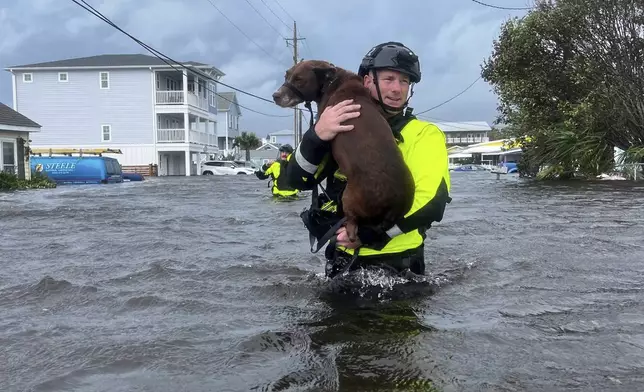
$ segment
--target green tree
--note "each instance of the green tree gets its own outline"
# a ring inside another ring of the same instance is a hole
[[[518,137],[524,144],[522,171],[530,175],[544,166],[550,166],[545,176],[569,177],[575,172],[594,176],[612,167],[614,146],[627,150],[644,147],[644,41],[641,37],[644,19],[644,3],[640,0],[540,0],[533,11],[524,17],[511,19],[504,24],[490,57],[482,64],[482,78],[491,84],[499,99],[499,115],[496,122],[508,124],[508,136]],[[625,154],[630,158],[639,154]]]
[[[233,147],[238,147],[246,152],[246,161],[249,162],[250,160],[250,150],[255,149],[261,146],[262,144],[259,138],[253,133],[242,132],[240,136],[235,137],[233,141]]]

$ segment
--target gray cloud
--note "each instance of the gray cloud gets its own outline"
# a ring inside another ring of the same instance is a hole
[[[356,0],[326,0],[322,2],[306,2],[295,0],[279,0],[280,4],[298,21],[298,32],[307,39],[300,43],[300,57],[323,59],[355,71],[363,55],[377,43],[390,40],[399,40],[411,47],[420,57],[424,80],[416,87],[411,105],[417,113],[449,98],[465,88],[479,76],[481,63],[490,53],[501,24],[509,16],[523,13],[495,10],[464,0],[439,2],[406,0],[395,2]],[[125,30],[169,56],[181,61],[202,61],[220,68],[227,74],[223,82],[267,98],[281,84],[285,70],[292,62],[292,53],[283,38],[292,36],[292,19],[277,5],[276,0],[247,0],[272,24],[272,28],[243,0],[211,0],[214,4],[250,38],[252,42],[233,26],[206,0],[113,0],[101,2],[90,0],[91,4]],[[111,53],[148,53],[130,39],[71,2],[58,0],[35,0],[16,2],[8,0],[0,0],[0,66],[4,68],[11,65]],[[495,115],[496,99],[485,82],[480,81],[467,92],[453,101],[431,112],[426,116],[439,120],[461,121],[476,120],[492,121]],[[292,111],[240,94],[238,98],[241,104],[258,111],[284,117],[267,117],[244,110],[241,126],[262,136],[271,131],[292,127]],[[12,98],[10,73],[3,71],[0,75],[0,101],[10,103]],[[495,4],[505,6],[520,6],[516,0],[496,0]],[[288,26],[279,21],[267,8],[266,3]]]

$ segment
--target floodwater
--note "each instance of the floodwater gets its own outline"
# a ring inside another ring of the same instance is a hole
[[[341,295],[323,277],[322,253],[310,254],[307,234],[298,216],[309,200],[277,203],[271,200],[266,183],[252,176],[152,178],[144,182],[99,186],[62,186],[56,189],[0,194],[0,391],[431,391],[644,391],[644,252],[642,240],[644,189],[627,182],[544,184],[480,173],[452,173],[453,199],[442,222],[430,230],[426,243],[427,275],[425,282],[409,282],[373,272],[355,277],[366,285],[357,293]]]

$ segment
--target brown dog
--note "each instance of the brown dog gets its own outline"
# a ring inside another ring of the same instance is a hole
[[[342,202],[348,236],[351,242],[357,240],[357,226],[369,226],[386,231],[412,207],[415,189],[413,177],[404,160],[382,109],[373,99],[369,91],[363,84],[362,78],[356,74],[323,61],[307,60],[296,64],[286,72],[285,82],[273,95],[274,102],[281,107],[293,107],[302,102],[315,102],[319,114],[328,106],[334,105],[346,99],[352,99],[361,106],[361,116],[345,122],[354,126],[353,130],[339,134],[332,140],[332,155],[338,164],[340,172],[347,177],[347,185],[343,193]]]

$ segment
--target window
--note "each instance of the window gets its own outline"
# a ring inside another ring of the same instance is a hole
[[[277,142],[277,138],[276,136],[272,136],[270,137],[271,143],[275,143]]]
[[[33,74],[31,73],[24,73],[23,76],[23,82],[26,83],[31,83],[33,80]]]
[[[108,142],[111,141],[111,125],[102,125],[102,139],[100,139],[104,142]]]
[[[217,95],[215,94],[216,90],[215,84],[211,83],[209,85],[210,93],[209,91],[210,97],[210,105],[214,108],[216,109],[217,107],[217,101],[216,99]]]
[[[66,72],[60,72],[62,73],[58,73],[58,81],[61,82],[67,82],[68,80],[68,73]]]
[[[9,173],[16,174],[16,159],[15,148],[16,144],[12,141],[2,141],[2,147],[0,151],[0,154],[2,166],[0,166],[1,171]]]
[[[100,84],[100,88],[103,89],[109,89],[110,85],[109,80],[109,72],[100,72],[99,76]]]
[[[174,80],[169,78],[166,78],[166,90],[169,91],[179,91],[177,81]]]

